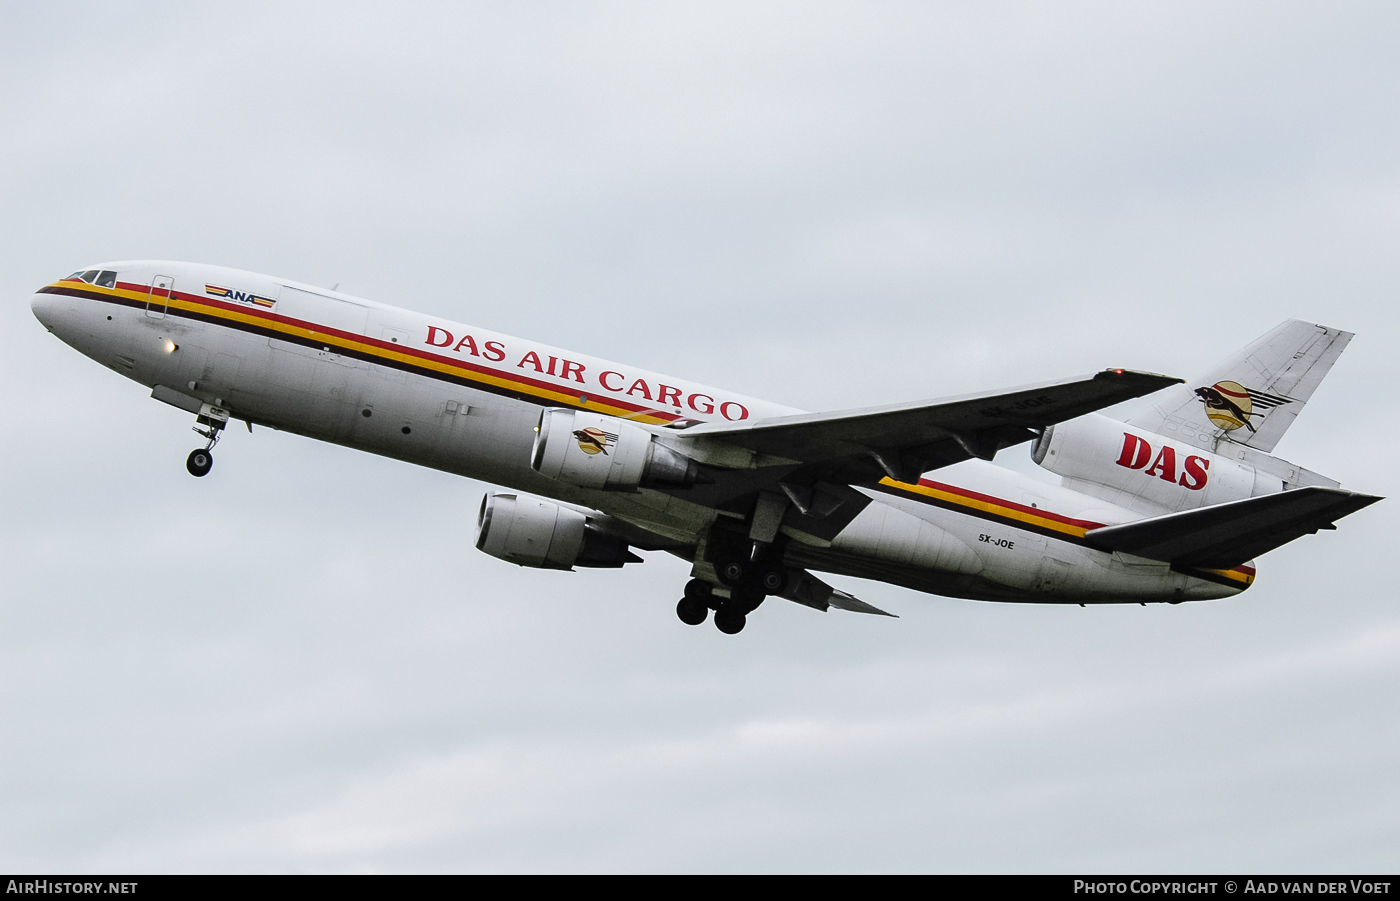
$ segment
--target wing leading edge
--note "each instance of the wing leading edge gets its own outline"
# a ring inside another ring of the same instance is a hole
[[[1045,427],[1180,383],[1181,378],[1112,368],[1087,377],[1020,387],[1009,391],[891,406],[763,419],[741,424],[703,424],[684,431],[685,438],[713,438],[800,465],[803,471],[798,478],[784,477],[787,482],[811,484],[819,480],[841,484],[869,484],[887,476],[902,482],[915,482],[922,473],[974,457],[990,460],[998,450],[1033,439]]]

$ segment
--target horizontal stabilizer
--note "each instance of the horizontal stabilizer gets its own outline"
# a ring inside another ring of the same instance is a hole
[[[1331,488],[1308,487],[1087,531],[1085,539],[1095,547],[1188,567],[1207,569],[1225,569],[1237,566],[1297,538],[1324,529],[1332,529],[1335,521],[1382,499],[1378,497]]]
[[[866,603],[843,591],[836,589],[805,571],[799,571],[802,575],[792,581],[788,589],[779,596],[824,612],[830,607],[848,611],[892,617],[896,616]]]

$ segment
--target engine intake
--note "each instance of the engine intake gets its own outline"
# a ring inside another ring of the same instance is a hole
[[[652,433],[620,419],[586,411],[551,409],[541,414],[531,460],[532,468],[544,475],[579,487],[608,490],[631,491],[643,487],[688,487],[695,484],[701,475],[696,462],[660,443]]]
[[[527,567],[569,570],[576,566],[588,568],[616,568],[630,562],[643,562],[641,558],[631,552],[624,541],[601,530],[585,514],[545,500],[508,494],[487,494],[483,499],[478,521],[477,548],[497,558]]]

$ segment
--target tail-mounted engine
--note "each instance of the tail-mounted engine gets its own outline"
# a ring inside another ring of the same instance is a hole
[[[629,491],[644,487],[688,487],[696,483],[700,473],[696,462],[658,442],[653,434],[624,420],[585,411],[550,409],[541,414],[531,460],[532,468],[543,475],[584,488]]]
[[[1101,415],[1091,414],[1057,424],[1046,430],[1033,447],[1032,459],[1040,466],[1065,478],[1065,486],[1134,508],[1145,502],[1153,509],[1184,510],[1283,490],[1283,482],[1223,454],[1209,452],[1178,439],[1134,428]]]
[[[570,570],[575,566],[593,568],[616,568],[630,562],[641,562],[641,558],[630,552],[625,542],[600,530],[586,515],[545,500],[508,494],[488,494],[483,500],[478,521],[477,548],[493,556],[518,565],[539,568]]]

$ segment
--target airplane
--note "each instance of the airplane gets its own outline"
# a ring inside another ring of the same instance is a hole
[[[676,610],[682,622],[737,634],[765,598],[777,597],[816,609],[889,615],[817,575],[871,579],[931,594],[988,601],[1071,604],[1178,603],[1236,596],[1256,580],[1254,558],[1380,500],[1270,454],[1353,336],[1348,332],[1299,320],[1286,321],[1193,381],[1121,368],[990,393],[814,414],[709,386],[280,278],[216,266],[166,261],[127,261],[96,264],[39,288],[30,305],[42,326],[79,352],[149,389],[153,398],[192,415],[203,442],[185,461],[193,477],[211,472],[214,448],[230,421],[277,429],[504,486],[484,496],[478,517],[475,547],[513,565],[542,569],[615,568],[643,560],[634,551],[666,551],[692,565]],[[1022,443],[1059,486],[993,465],[998,451]],[[1097,411],[1151,393],[1156,401],[1123,422]]]

